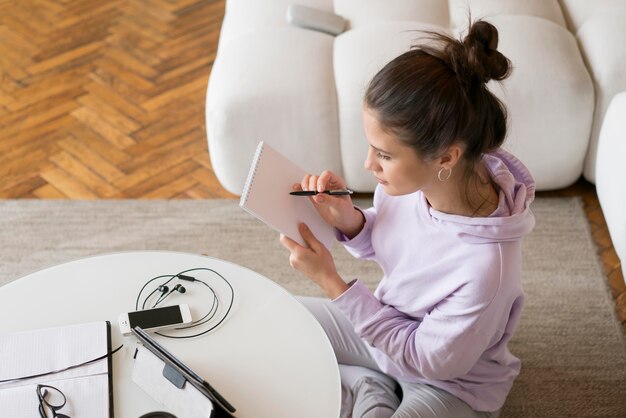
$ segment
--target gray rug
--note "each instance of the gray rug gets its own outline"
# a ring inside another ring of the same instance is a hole
[[[524,285],[527,296],[525,309],[516,334],[510,346],[512,352],[523,360],[523,369],[507,401],[501,417],[626,417],[626,346],[619,327],[579,199],[543,199],[537,200],[533,207],[537,220],[536,230],[524,241]],[[274,280],[294,294],[303,295],[321,295],[317,288],[289,267],[287,253],[278,242],[277,234],[236,206],[238,202],[230,200],[189,201],[0,201],[0,285],[41,268],[89,255],[124,250],[170,250],[205,254],[237,263],[252,269]],[[374,263],[355,260],[337,243],[334,248],[338,270],[345,278],[360,277],[371,287],[375,287],[381,272]]]

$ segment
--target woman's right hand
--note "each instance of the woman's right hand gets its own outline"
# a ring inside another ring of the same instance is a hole
[[[320,193],[310,198],[321,217],[330,225],[336,228],[349,238],[352,238],[360,232],[365,222],[363,214],[355,208],[349,195],[340,196],[336,196]],[[319,192],[326,190],[346,189],[345,181],[339,176],[330,171],[326,170],[318,176],[309,174],[305,175],[300,184],[294,184],[294,191],[301,190],[316,190]]]

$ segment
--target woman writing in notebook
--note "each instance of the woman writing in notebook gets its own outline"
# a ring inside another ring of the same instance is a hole
[[[375,260],[385,273],[374,294],[358,278],[347,283],[337,273],[332,256],[303,224],[300,230],[308,249],[283,236],[280,241],[290,252],[290,264],[320,286],[330,300],[318,298],[302,299],[324,328],[334,348],[342,379],[342,417],[497,417],[520,369],[520,361],[509,352],[507,344],[514,332],[524,302],[521,281],[521,238],[531,230],[535,222],[529,206],[534,196],[534,181],[521,161],[500,148],[506,133],[506,112],[503,104],[485,87],[489,80],[502,80],[510,74],[510,61],[497,51],[498,31],[489,23],[479,21],[472,24],[466,37],[460,41],[431,32],[434,43],[415,48],[391,61],[370,82],[364,98],[364,127],[369,147],[365,167],[378,179],[373,208],[362,210],[354,207],[349,196],[317,195],[311,198],[323,219],[336,229],[337,237],[355,257]],[[327,170],[319,175],[307,175],[294,189],[322,191],[347,187],[343,179]]]

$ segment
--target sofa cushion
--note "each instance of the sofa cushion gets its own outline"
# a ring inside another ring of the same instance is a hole
[[[544,18],[562,26],[566,24],[561,8],[557,0],[450,0],[450,12],[452,25],[457,28],[467,28],[468,24],[469,9],[473,21],[483,17],[488,20],[492,17],[502,15],[509,15],[528,16]]]
[[[225,14],[220,35],[219,44],[219,49],[232,40],[240,36],[260,30],[271,28],[289,27],[290,26],[286,19],[286,14],[288,6],[295,3],[303,6],[310,7],[329,12],[334,12],[333,0],[299,0],[295,2],[292,0],[273,0],[269,1],[251,0],[228,0],[226,3]]]
[[[626,177],[626,165],[623,160],[626,155],[626,102],[626,91],[615,96],[608,107],[599,137],[597,157],[596,182],[597,193],[615,250],[622,262],[624,277],[626,277],[626,188],[624,184]]]
[[[626,90],[626,2],[622,2],[622,7],[611,10],[599,10],[590,16],[579,29],[577,35],[578,41],[595,84],[596,99],[593,126],[589,143],[589,147],[585,163],[584,174],[587,179],[594,182],[595,178],[598,139],[606,111],[615,94]]]
[[[583,62],[573,35],[564,27],[542,18],[507,15],[488,18],[499,30],[500,43],[498,49],[513,62],[512,75],[502,84],[490,82],[488,87],[506,104],[509,114],[509,134],[504,145],[526,164],[535,178],[538,190],[547,190],[565,187],[575,182],[581,175],[591,127],[594,103],[593,84]]]
[[[219,65],[214,66],[208,88],[206,115],[209,150],[214,171],[225,188],[236,195],[241,193],[258,141],[266,140],[295,162],[309,170],[320,171],[328,168],[341,173],[338,116],[332,60],[333,46],[333,37],[317,32],[288,27],[258,30],[234,38],[218,52]]]
[[[600,11],[610,12],[621,14],[626,3],[622,0],[559,0],[568,27],[572,33],[576,34],[578,31],[589,18]]]
[[[355,28],[383,22],[403,21],[407,21],[427,23],[444,27],[449,27],[449,17],[448,2],[439,0],[334,0],[335,12],[345,18],[349,21],[349,28]]]

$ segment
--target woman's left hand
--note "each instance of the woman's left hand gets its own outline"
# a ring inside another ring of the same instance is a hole
[[[333,257],[323,244],[317,239],[306,225],[302,223],[299,226],[299,232],[309,248],[304,247],[291,239],[281,234],[280,241],[282,245],[290,251],[289,261],[291,266],[304,274],[321,287],[329,298],[334,299],[339,296],[348,289],[348,286],[338,274],[334,262]]]

